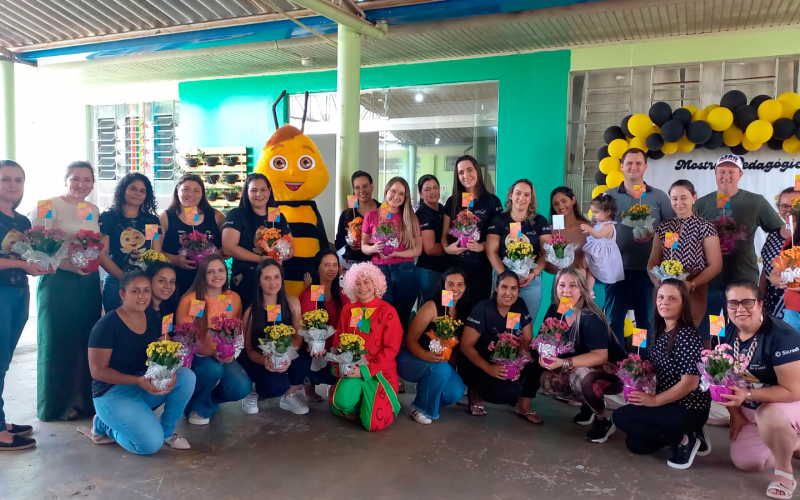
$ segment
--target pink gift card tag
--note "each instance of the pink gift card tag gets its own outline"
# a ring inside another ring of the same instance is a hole
[[[53,219],[52,206],[52,200],[42,200],[38,201],[37,210],[37,218],[49,219]]]
[[[192,207],[188,207],[184,209],[185,217],[187,221],[192,222],[198,222],[199,220],[199,215],[198,210],[196,206]]]
[[[454,307],[454,294],[452,290],[442,290],[442,299],[441,304],[445,307]]]
[[[86,220],[90,221],[93,220],[93,216],[91,207],[88,203],[80,202],[78,205],[78,216],[79,220]]]
[[[509,312],[507,316],[506,327],[508,329],[514,330],[520,328],[520,320],[521,316],[520,313]]]
[[[272,207],[268,208],[268,222],[280,222],[281,212],[280,207]]]
[[[268,305],[267,307],[268,317],[268,321],[272,322],[276,322],[281,321],[281,305]]]
[[[325,301],[324,292],[324,285],[312,285],[310,294],[312,302]]]
[[[646,341],[647,339],[647,331],[643,329],[635,329],[633,333],[632,343],[634,347],[645,348],[647,347]]]
[[[159,228],[158,224],[146,224],[145,229],[146,241],[158,240],[158,228]]]
[[[205,305],[205,301],[198,300],[193,298],[190,305],[189,316],[196,318],[203,317]]]
[[[462,193],[462,208],[469,208],[474,206],[474,194],[470,193]]]
[[[168,333],[172,332],[173,328],[173,314],[170,314],[162,317],[162,335],[166,336]]]
[[[352,209],[354,208],[358,208],[358,201],[356,196],[354,195],[348,195],[347,198],[348,208]]]

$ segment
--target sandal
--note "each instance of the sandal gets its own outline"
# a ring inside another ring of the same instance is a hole
[[[467,396],[468,402],[468,413],[473,416],[486,416],[487,412],[484,404],[477,404],[473,403],[471,398],[472,392],[471,390],[468,390]]]
[[[322,402],[323,398],[316,393],[315,386],[309,383],[304,383],[304,391],[305,399],[309,402]]]
[[[515,412],[516,415],[530,423],[534,425],[543,425],[543,420],[536,412],[531,410],[523,413],[519,413]],[[533,416],[533,419],[528,418],[529,416]]]
[[[784,500],[791,499],[797,486],[797,482],[794,478],[792,474],[776,469],[775,469],[773,474],[791,480],[794,486],[790,487],[784,485],[778,481],[770,482],[767,488],[766,495],[767,497],[775,499]],[[776,490],[781,493],[771,493],[771,490]]]

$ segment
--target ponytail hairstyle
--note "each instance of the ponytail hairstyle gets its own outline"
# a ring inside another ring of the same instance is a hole
[[[518,184],[523,184],[528,186],[531,191],[531,201],[527,211],[525,221],[532,224],[534,221],[537,214],[538,202],[535,189],[531,181],[527,179],[520,179],[512,184],[507,193],[507,199],[505,207],[505,211],[509,213],[512,209],[512,196],[514,191]]]
[[[124,291],[131,282],[136,279],[141,278],[145,278],[150,280],[150,278],[140,267],[136,266],[128,266],[123,272],[123,274],[119,281],[119,289]]]
[[[667,355],[671,356],[674,345],[679,331],[687,327],[691,327],[697,334],[692,316],[690,297],[688,288],[684,282],[673,278],[669,278],[661,282],[655,290],[655,297],[664,286],[672,286],[677,289],[682,301],[681,308],[681,314],[678,318],[676,325],[672,332],[666,332],[666,323],[663,317],[659,313],[657,307],[655,309],[655,315],[653,325],[655,334],[654,338],[657,339],[664,334],[668,334]]]
[[[596,213],[599,212],[609,212],[610,215],[609,220],[615,220],[617,209],[617,204],[614,197],[606,193],[601,193],[591,201],[592,211]]]

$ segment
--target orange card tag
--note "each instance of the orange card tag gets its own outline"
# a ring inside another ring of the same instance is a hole
[[[358,208],[358,201],[356,195],[347,195],[347,198],[348,208],[352,209],[354,208]]]
[[[184,209],[185,217],[187,221],[192,222],[198,222],[199,220],[199,214],[196,206],[192,207],[189,207]]]
[[[268,208],[268,222],[280,222],[281,212],[280,207],[272,207]]]
[[[324,285],[312,285],[310,294],[312,302],[325,301],[324,289]]]
[[[78,216],[79,220],[93,220],[93,216],[91,206],[87,203],[80,202],[78,205]]]
[[[268,317],[268,321],[273,322],[281,321],[281,305],[268,305],[267,307]]]
[[[170,332],[172,332],[173,328],[173,314],[170,314],[162,317],[162,335],[166,336]]]
[[[52,200],[42,200],[38,201],[37,210],[37,218],[51,219],[53,218],[52,207]]]
[[[521,223],[519,222],[512,222],[510,225],[510,235],[513,237],[520,237],[522,234],[521,227]]]
[[[364,314],[364,309],[353,309],[352,312],[350,322],[350,327],[353,328],[357,327],[363,318]]]
[[[795,191],[800,191],[800,175],[796,175],[795,178],[795,182],[794,186]]]
[[[391,210],[388,204],[384,203],[382,203],[380,207],[380,216],[381,218],[390,219],[392,215]]]
[[[158,240],[158,228],[159,228],[158,224],[146,224],[145,229],[146,241]]]
[[[520,328],[520,320],[521,316],[520,313],[509,312],[507,316],[506,328],[512,330]]]
[[[462,208],[469,208],[474,206],[474,195],[471,193],[462,193]]]
[[[646,348],[647,346],[646,342],[647,338],[647,331],[643,329],[635,329],[632,336],[632,342],[634,347]]]
[[[664,247],[672,249],[678,249],[679,233],[665,232],[665,238]]]
[[[642,199],[646,198],[646,187],[645,183],[640,185],[634,185],[634,199]]]
[[[205,301],[198,300],[194,298],[191,302],[189,313],[189,316],[196,318],[203,317],[205,305]]]
[[[566,314],[567,316],[571,315],[571,312],[574,306],[574,304],[571,300],[566,297],[562,297],[560,300],[559,305],[557,309],[557,314]]]
[[[218,295],[218,303],[217,307],[218,311],[218,315],[223,315],[227,312],[232,312],[232,302],[229,297],[223,294],[224,295]]]
[[[726,194],[718,193],[717,194],[717,208],[729,208],[730,196]]]
[[[709,315],[710,325],[710,334],[717,337],[724,338],[726,329],[725,324],[725,317],[721,316]]]
[[[452,290],[442,290],[442,296],[441,305],[445,307],[454,307],[454,294]]]

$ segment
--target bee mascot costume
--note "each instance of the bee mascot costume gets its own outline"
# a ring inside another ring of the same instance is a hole
[[[265,175],[270,181],[273,197],[290,227],[295,245],[295,256],[284,263],[285,284],[287,293],[298,297],[304,289],[303,275],[313,267],[314,256],[320,249],[330,248],[322,218],[313,199],[325,189],[329,180],[329,173],[314,142],[303,133],[308,101],[308,92],[305,93],[305,104],[301,129],[288,124],[278,128],[276,108],[287,92],[283,91],[273,105],[273,117],[277,131],[266,142],[253,171]]]

